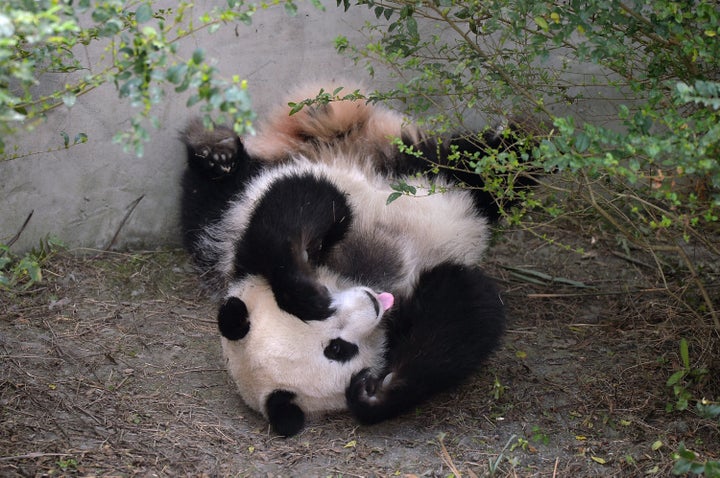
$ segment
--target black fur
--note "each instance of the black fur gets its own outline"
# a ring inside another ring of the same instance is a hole
[[[182,178],[181,219],[184,246],[203,269],[211,266],[216,258],[207,256],[207,251],[198,247],[198,239],[208,226],[219,221],[230,200],[243,189],[245,183],[259,168],[257,163],[249,158],[239,137],[229,128],[217,127],[212,136],[196,130],[203,128],[199,121],[192,121],[181,137],[186,147],[187,157],[187,167]]]
[[[393,253],[391,248],[381,236],[371,234],[364,237],[350,237],[343,241],[340,247],[333,248],[328,254],[326,261],[335,270],[344,276],[350,278],[357,283],[363,284],[376,290],[385,291],[390,290],[404,279],[402,275],[403,265],[403,258]],[[373,254],[368,254],[369,249]]]
[[[230,297],[226,302],[221,305],[218,312],[218,327],[221,334],[229,340],[240,340],[248,333],[250,326],[248,310],[244,302],[236,297]]]
[[[266,412],[272,428],[275,433],[284,437],[292,436],[298,433],[303,428],[305,420],[305,413],[293,401],[295,397],[294,393],[282,390],[276,390],[268,396],[266,403]]]
[[[354,377],[347,391],[347,401],[351,411],[362,423],[376,423],[409,410],[437,393],[456,386],[474,372],[496,347],[503,331],[504,317],[503,306],[498,290],[492,281],[478,269],[447,263],[438,266],[422,274],[412,297],[396,305],[388,322],[388,337],[387,368],[378,376],[374,376],[366,369]],[[393,373],[387,384],[383,385],[383,381],[389,373]]]
[[[324,354],[328,359],[340,362],[346,362],[348,361],[358,354],[359,349],[357,345],[346,341],[340,338],[337,338],[332,340],[324,350]]]
[[[235,272],[238,277],[248,274],[262,275],[268,279],[279,306],[284,310],[304,320],[322,320],[331,314],[330,301],[327,291],[315,281],[314,267],[323,262],[327,251],[344,236],[352,220],[352,215],[345,196],[329,181],[307,175],[279,179],[272,184],[255,207],[245,234],[237,244],[235,254]]]

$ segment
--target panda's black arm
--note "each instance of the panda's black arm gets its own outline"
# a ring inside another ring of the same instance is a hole
[[[267,397],[265,409],[271,426],[274,432],[284,437],[289,437],[295,435],[301,431],[305,422],[305,414],[298,405],[294,403],[295,393],[283,390],[275,390]]]
[[[243,237],[236,246],[235,267],[236,274],[260,274],[269,281],[277,302],[282,309],[304,320],[323,320],[331,314],[329,293],[316,279],[315,267],[323,262],[326,252],[345,235],[352,219],[350,208],[344,194],[328,181],[310,174],[288,176],[275,180],[256,204]]]
[[[442,264],[422,274],[413,296],[397,304],[388,327],[388,348],[386,369],[376,376],[367,369],[353,376],[346,393],[348,408],[359,421],[369,424],[388,419],[410,410],[436,394],[458,385],[475,372],[498,344],[504,328],[504,315],[502,303],[494,283],[478,269],[454,264]]]

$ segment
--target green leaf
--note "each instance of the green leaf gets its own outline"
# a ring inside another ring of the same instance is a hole
[[[406,25],[408,32],[409,35],[413,38],[417,38],[418,36],[418,29],[417,22],[414,17],[408,17],[406,20]]]
[[[680,354],[683,365],[686,371],[690,369],[690,365],[689,354],[688,343],[686,339],[682,338],[680,342]]]
[[[284,5],[284,8],[286,12],[286,14],[292,17],[296,16],[297,14],[298,9],[296,4],[291,1],[287,1]]]
[[[543,18],[539,16],[533,17],[535,22],[542,30],[547,31],[549,28],[547,21]]]
[[[204,51],[202,48],[198,48],[193,52],[192,56],[192,60],[194,64],[198,65],[202,63],[204,59],[205,56]]]
[[[188,108],[193,106],[201,101],[200,95],[194,94],[187,99],[186,105]]]
[[[188,66],[184,63],[182,64],[174,65],[167,69],[166,75],[166,79],[171,83],[176,84],[180,84],[183,80],[188,70]]]
[[[398,192],[392,192],[388,197],[386,201],[386,205],[388,205],[390,204],[402,196],[402,193]]]
[[[666,383],[667,386],[672,386],[676,384],[685,376],[686,372],[685,370],[679,370],[681,371],[677,371],[671,375],[668,379]]]
[[[290,117],[291,116],[297,113],[303,109],[305,103],[301,102],[296,103],[294,102],[288,102],[288,105],[291,109],[289,113]]]
[[[37,263],[32,263],[28,268],[28,273],[30,278],[33,283],[41,282],[42,280],[42,271],[40,267]]]
[[[590,144],[590,139],[587,134],[583,132],[579,132],[575,137],[574,144],[574,149],[579,153],[584,153],[588,148]]]
[[[152,17],[154,13],[149,3],[146,3],[139,6],[135,13],[135,18],[138,23],[143,23],[149,21]]]

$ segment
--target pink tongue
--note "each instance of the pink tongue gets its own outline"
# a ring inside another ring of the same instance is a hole
[[[391,293],[385,292],[381,292],[377,297],[384,311],[388,310],[394,303],[394,297]]]

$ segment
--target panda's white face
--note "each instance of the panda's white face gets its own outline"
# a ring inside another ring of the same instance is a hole
[[[365,368],[375,368],[383,366],[384,333],[378,326],[385,311],[392,306],[393,296],[387,293],[377,293],[365,287],[354,287],[340,291],[330,291],[333,313],[326,319],[305,322],[278,308],[271,289],[263,279],[251,277],[232,287],[220,314],[219,321],[238,320],[241,338],[232,341],[223,336],[222,345],[229,372],[238,386],[241,396],[248,405],[268,416],[268,398],[276,391],[288,392],[293,402],[305,413],[342,409],[346,407],[345,391],[353,375]]]

